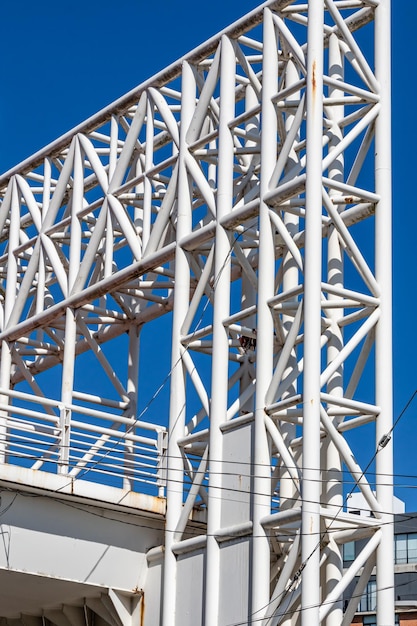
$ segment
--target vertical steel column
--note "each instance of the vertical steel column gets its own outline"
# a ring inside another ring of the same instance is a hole
[[[128,342],[127,385],[126,389],[129,400],[128,415],[132,420],[132,425],[137,417],[138,393],[139,367],[140,341],[140,329],[133,325],[129,329],[128,334],[129,344]],[[130,469],[133,465],[134,459],[134,446],[132,442],[125,442],[125,472],[123,480],[123,488],[133,490],[134,483],[133,478],[128,475]],[[127,431],[130,432],[132,426],[126,426]]]
[[[145,170],[146,174],[144,178],[144,194],[143,211],[142,234],[142,241],[143,249],[145,250],[149,239],[151,228],[152,200],[152,184],[148,174],[147,173],[152,167],[153,163],[154,135],[154,106],[152,101],[149,97],[147,104],[146,141],[145,158]]]
[[[163,595],[163,626],[173,626],[176,622],[176,584],[177,578],[176,557],[172,551],[174,532],[181,514],[183,499],[183,486],[184,472],[181,451],[177,442],[184,434],[186,398],[185,391],[185,376],[181,359],[181,328],[188,309],[190,289],[190,271],[186,252],[178,245],[176,249],[175,268],[175,280],[172,339],[170,410],[170,417],[167,452],[167,486],[166,495],[167,501]],[[182,88],[179,160],[178,177],[177,221],[177,242],[191,231],[191,196],[189,176],[186,167],[186,134],[194,112],[196,89],[195,80],[192,69],[188,63],[184,61],[182,75]]]
[[[283,271],[283,293],[299,286],[299,267],[292,253],[288,251],[283,257],[282,261]],[[284,466],[280,478],[280,489],[279,494],[281,510],[292,508],[295,502],[296,493],[291,475]],[[283,218],[284,225],[293,239],[299,230],[299,217],[285,210]],[[286,84],[289,86],[299,81],[299,73],[295,65],[291,61],[287,63],[286,74]],[[295,437],[296,431],[295,425],[283,421],[280,429],[284,440],[288,444]],[[295,349],[293,349],[286,369],[283,374],[283,380],[297,364],[297,357]],[[285,332],[289,333],[294,322],[294,316],[283,314],[282,323]],[[286,116],[285,124],[286,132],[290,134],[295,117],[293,111],[289,111]],[[287,169],[291,169],[298,162],[298,156],[293,148],[289,154]],[[295,395],[297,390],[297,381],[293,382],[283,396],[283,398]],[[300,99],[300,92],[296,92],[288,99],[298,104]],[[297,295],[294,299],[294,307],[297,307]],[[298,131],[297,140],[301,136]]]
[[[394,583],[393,558],[386,559],[386,555],[393,555],[393,490],[391,481],[386,478],[393,475],[393,458],[392,439],[384,446],[379,444],[387,434],[391,434],[392,422],[392,278],[391,179],[391,99],[390,0],[381,0],[375,11],[375,74],[380,87],[380,96],[381,110],[376,120],[375,137],[375,159],[376,191],[380,198],[376,208],[375,242],[376,248],[376,276],[380,289],[381,309],[376,331],[376,402],[381,408],[381,412],[376,421],[376,442],[379,450],[376,459],[376,478],[377,498],[382,510],[381,524],[382,538],[377,551],[377,626],[383,626],[394,623]]]
[[[241,305],[242,309],[252,306],[256,306],[256,288],[252,283],[245,272],[242,272],[242,279],[241,277],[242,286]],[[251,371],[248,355],[245,355],[245,361],[242,365],[244,372],[240,379],[240,395],[252,384]],[[258,97],[251,85],[247,85],[245,92],[245,108],[247,112],[259,105]],[[259,135],[259,114],[251,118],[247,121],[245,131],[253,136]],[[254,408],[254,397],[252,396],[241,408],[242,411],[252,412]],[[256,328],[256,314],[245,318],[245,324],[250,328]],[[252,147],[257,145],[256,140],[245,138],[245,147]],[[244,254],[248,256],[247,252],[243,250]]]
[[[134,422],[137,412],[139,365],[140,335],[140,328],[133,325],[129,328],[128,335],[128,347],[127,380],[126,392],[129,399],[128,415]],[[111,115],[110,127],[109,163],[108,172],[109,188],[117,166],[118,146],[119,119],[117,115]],[[106,276],[111,274],[113,258],[113,223],[111,210],[108,208],[106,232],[105,266],[104,273]],[[134,482],[131,476],[129,476],[129,470],[133,466],[134,456],[134,447],[132,441],[126,441],[124,445],[124,455],[125,469],[123,479],[123,488],[127,490],[133,490]],[[134,306],[133,303],[134,298],[131,297],[132,304],[131,309],[139,309],[138,305]],[[126,431],[130,432],[130,426],[126,426]]]
[[[104,276],[111,276],[113,264],[114,244],[114,233],[113,216],[108,201],[107,203],[107,211],[105,235],[104,258],[103,268],[102,270]],[[109,156],[108,179],[109,183],[108,192],[112,187],[112,183],[113,175],[116,169],[117,162],[118,132],[118,116],[112,115],[110,123],[110,133]]]
[[[269,183],[276,163],[277,153],[277,120],[275,107],[272,99],[278,89],[278,61],[277,44],[274,25],[270,9],[264,8],[263,37],[262,101],[261,134],[261,167],[259,223],[259,245],[257,347],[255,417],[253,466],[254,483],[253,510],[252,607],[253,623],[258,623],[262,618],[268,606],[270,598],[270,549],[268,536],[261,522],[262,518],[270,514],[271,490],[271,465],[270,452],[265,424],[265,401],[273,370],[273,320],[268,302],[274,296],[275,256],[273,234],[269,214],[269,208],[263,199],[269,188]]]
[[[65,336],[61,392],[61,400],[63,404],[60,417],[61,438],[60,459],[59,473],[67,474],[69,470],[71,409],[67,408],[72,403],[75,362],[75,348],[77,336],[77,330],[76,311],[67,307],[65,323]],[[83,206],[83,156],[81,151],[80,142],[76,138],[74,154],[74,183],[72,199],[71,212],[70,253],[68,275],[68,294],[72,292],[79,271],[81,255],[81,225],[77,213]]]
[[[343,498],[340,454],[328,436],[323,444],[323,467],[326,473],[323,484],[323,502],[336,516],[343,506]],[[332,285],[343,289],[343,258],[337,229],[332,225],[329,231],[327,249],[327,281]],[[327,596],[340,580],[343,572],[343,563],[342,556],[336,543],[332,542],[325,568],[325,575],[324,596]],[[328,344],[327,359],[327,364],[331,364],[339,354],[343,346],[342,342],[341,331],[338,327],[338,319],[343,313],[343,309],[331,308],[326,311],[326,317],[332,321],[332,334]],[[333,33],[329,39],[329,76],[336,80],[343,81],[343,62],[338,37]],[[329,144],[329,153],[337,147],[342,138],[342,132],[338,124],[343,117],[344,111],[343,105],[334,105],[330,104],[327,109],[327,116],[333,123],[332,135]],[[343,397],[343,366],[340,366],[330,378],[327,387],[327,392],[336,397]],[[344,161],[343,152],[335,159],[328,173],[329,178],[336,181],[343,182]],[[342,599],[333,606],[326,620],[326,626],[339,626],[342,619]],[[329,97],[343,98],[343,91],[332,86],[329,90]],[[330,197],[337,195],[337,191],[329,190]],[[336,425],[341,421],[340,417],[334,419]],[[337,295],[332,295],[332,299],[338,299]]]
[[[38,273],[38,283],[36,289],[36,313],[40,313],[45,307],[46,281],[46,265],[44,251],[42,247],[40,247]],[[43,167],[43,182],[42,205],[41,214],[42,212],[42,223],[45,218],[49,207],[51,192],[51,178],[52,174],[51,159],[45,157]],[[38,337],[41,341],[42,336],[42,332],[38,329]]]
[[[65,316],[65,340],[61,390],[61,398],[62,406],[60,410],[60,427],[61,431],[60,442],[59,467],[59,473],[66,474],[69,472],[70,438],[71,409],[67,407],[72,403],[75,359],[76,329],[76,312],[71,308],[67,308]]]
[[[222,433],[219,426],[226,420],[227,409],[229,356],[228,333],[224,325],[224,321],[230,313],[230,285],[231,251],[230,235],[220,224],[220,219],[231,211],[233,196],[233,138],[228,125],[235,113],[235,78],[236,65],[234,48],[227,37],[223,36],[221,40],[219,142],[218,149],[218,170],[217,203],[214,273],[213,347],[210,419],[208,511],[207,526],[207,552],[205,626],[216,626],[220,623],[219,608],[219,584],[220,556],[219,547],[215,534],[221,526],[222,482],[223,462],[222,464]]]
[[[319,547],[320,535],[320,426],[321,298],[322,244],[321,224],[322,220],[322,177],[323,81],[323,38],[324,4],[322,0],[312,0],[308,6],[308,38],[306,99],[307,107],[306,130],[306,194],[304,298],[304,367],[303,390],[303,424],[302,553],[303,564],[301,604],[302,613],[301,620],[302,626],[319,625],[320,580],[319,575],[320,551]]]
[[[113,264],[114,229],[112,212],[108,202],[107,204],[107,213],[105,235],[104,257],[103,272],[104,276],[111,276]],[[113,114],[111,118],[110,129],[109,164],[108,173],[109,188],[112,189],[112,179],[116,168],[117,162],[118,124],[118,118]]]
[[[293,508],[296,503],[297,493],[290,473],[283,463],[280,475],[279,502],[281,512]],[[292,253],[288,251],[282,258],[283,274],[282,286],[284,293],[299,286],[299,267]],[[293,238],[299,230],[299,216],[285,211],[283,217],[285,227]],[[282,422],[280,430],[286,445],[290,445],[296,434],[296,426],[287,422]],[[294,84],[299,80],[299,73],[294,63],[290,61],[287,65],[286,72],[286,82],[287,86]],[[294,347],[283,375],[284,380],[297,365],[297,354]],[[290,331],[294,321],[294,315],[282,314],[282,325],[287,335]],[[286,132],[290,134],[295,117],[291,109],[286,115],[285,124]],[[295,166],[299,158],[293,148],[289,154],[287,165],[288,170]],[[293,381],[282,398],[293,396],[297,393],[297,381]],[[290,614],[282,619],[280,626],[292,626],[295,618]],[[298,104],[300,99],[300,92],[296,92],[288,99]],[[297,295],[294,299],[294,307],[297,307]],[[301,136],[298,131],[296,141]],[[290,554],[295,549],[293,545]],[[289,556],[287,562],[292,557]]]

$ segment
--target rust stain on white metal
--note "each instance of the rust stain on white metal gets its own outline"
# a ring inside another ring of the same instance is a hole
[[[140,602],[140,626],[144,626],[145,622],[145,601],[144,592],[142,592],[142,596]]]
[[[314,60],[312,68],[312,81],[313,95],[315,96],[317,86],[316,77],[316,60]]]

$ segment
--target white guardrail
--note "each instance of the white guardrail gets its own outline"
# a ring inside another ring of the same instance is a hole
[[[164,427],[123,416],[75,404],[66,405],[58,401],[21,392],[0,389],[0,462],[46,472],[67,475],[74,479],[80,479],[162,497],[165,492],[165,471],[166,431]]]

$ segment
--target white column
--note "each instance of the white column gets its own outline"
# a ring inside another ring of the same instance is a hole
[[[376,77],[380,87],[380,95],[381,111],[376,121],[375,138],[375,157],[376,191],[381,199],[376,206],[376,230],[375,234],[376,256],[376,277],[380,287],[381,308],[379,321],[376,330],[376,403],[382,408],[376,422],[376,441],[377,445],[386,434],[390,433],[392,425],[392,279],[391,184],[391,110],[390,101],[391,97],[390,0],[381,0],[375,11],[375,59]],[[392,481],[386,478],[393,475],[392,438],[384,448],[380,447],[376,459],[377,498],[383,512],[381,521],[382,537],[377,553],[377,626],[383,626],[394,623],[394,578],[393,557],[387,559],[387,555],[393,555],[393,496]]]
[[[127,386],[126,390],[129,401],[128,415],[131,419],[133,424],[137,416],[138,394],[139,368],[140,342],[140,328],[132,324],[128,332],[129,344],[128,342]],[[134,480],[131,474],[133,469],[132,462],[134,459],[134,448],[132,442],[127,441],[125,444],[125,450],[124,455],[126,463],[126,468],[123,480],[123,488],[129,490],[133,490],[134,484]],[[130,427],[126,425],[126,429],[130,431]],[[136,306],[138,313],[140,308]]]
[[[166,495],[167,501],[163,595],[163,626],[171,626],[176,623],[176,600],[177,578],[176,557],[172,550],[174,539],[174,531],[181,514],[183,499],[183,485],[184,475],[182,455],[177,442],[184,434],[186,396],[184,371],[181,361],[181,328],[188,309],[190,288],[190,271],[186,253],[181,247],[177,245],[175,263],[175,281],[172,338],[170,412],[170,417],[167,452],[167,486]],[[194,111],[196,91],[194,75],[189,64],[184,61],[182,75],[182,91],[179,162],[178,175],[177,227],[177,242],[191,231],[191,199],[190,182],[185,163],[185,154],[187,147],[185,136]]]
[[[270,514],[271,498],[271,465],[270,452],[265,424],[265,401],[273,370],[273,319],[267,301],[274,296],[275,259],[273,233],[269,216],[269,208],[263,199],[268,190],[269,183],[276,163],[277,153],[277,119],[272,97],[276,94],[278,85],[278,72],[277,45],[271,11],[267,7],[264,11],[261,135],[261,164],[259,234],[258,302],[255,419],[253,467],[254,483],[253,505],[252,606],[253,623],[260,622],[268,606],[270,598],[270,548],[267,534],[261,523],[262,518]]]
[[[63,474],[67,474],[69,470],[70,442],[71,409],[67,408],[72,402],[73,392],[75,357],[76,331],[76,312],[72,309],[67,307],[65,315],[65,341],[63,363],[61,391],[61,396],[62,406],[60,410],[60,423],[61,433],[59,463],[59,473]]]
[[[36,289],[36,313],[40,313],[44,310],[46,293],[46,267],[44,251],[40,246],[38,274],[38,281]],[[52,174],[51,159],[45,157],[44,162],[42,206],[42,223],[45,218],[49,207],[51,192],[51,178]],[[38,329],[37,336],[38,340],[42,342],[43,335],[42,331]]]
[[[343,497],[340,455],[335,445],[328,436],[323,447],[323,466],[326,472],[323,487],[323,502],[336,516],[343,506]],[[343,288],[343,257],[337,230],[333,225],[329,230],[328,239],[327,280],[329,284]],[[341,579],[343,571],[343,562],[340,550],[336,543],[332,542],[333,549],[329,554],[325,568],[326,583],[324,587],[324,597],[328,595]],[[338,39],[336,35],[332,34],[329,41],[329,76],[337,80],[343,80],[343,62]],[[328,393],[336,397],[343,397],[343,365],[334,372],[328,383],[327,388]],[[340,626],[342,619],[343,604],[341,600],[334,604],[326,619],[326,626]],[[340,338],[334,333],[329,340],[326,363],[330,364],[339,354],[343,346]],[[342,152],[329,169],[328,175],[330,179],[343,182],[344,160]],[[343,105],[332,105],[328,107],[327,114],[335,124],[343,118],[344,110]],[[335,126],[329,144],[329,153],[336,148],[342,138],[342,133],[339,127]],[[327,310],[327,318],[334,321],[334,327],[337,328],[337,321],[344,312],[340,309],[335,308]],[[333,87],[329,89],[329,97],[343,97],[343,91]],[[334,420],[337,425],[343,418],[339,417]],[[330,197],[338,193],[330,190]],[[333,294],[332,299],[338,298]]]
[[[283,257],[282,261],[283,271],[283,293],[299,286],[299,266],[289,250]],[[280,484],[280,510],[293,508],[296,495],[294,484],[288,471],[284,469],[281,475]],[[293,213],[285,211],[283,217],[284,224],[292,238],[299,232],[299,217]],[[282,422],[280,429],[285,442],[289,444],[295,436],[296,430],[294,425],[287,422]],[[286,82],[288,86],[297,82],[300,78],[295,63],[289,62],[286,69]],[[297,365],[297,350],[293,349],[283,376],[284,380]],[[288,334],[294,322],[294,315],[283,314],[281,323]],[[289,111],[286,117],[285,124],[287,133],[291,132],[295,116],[293,112]],[[289,170],[298,162],[298,156],[293,148],[289,154],[287,169]],[[283,398],[293,396],[297,393],[297,380],[289,387]],[[300,92],[295,92],[288,100],[298,104],[300,99]],[[294,308],[297,308],[297,297],[294,297]],[[295,139],[299,140],[299,131]]]
[[[306,167],[307,175],[306,186],[305,255],[304,332],[303,424],[302,549],[302,564],[303,562],[301,605],[302,610],[301,621],[302,626],[310,626],[319,622],[320,583],[319,574],[320,551],[318,545],[320,538],[320,408],[321,312],[320,304],[321,298],[322,244],[321,222],[322,208],[322,165],[323,85],[323,1],[312,1],[308,6],[307,98],[306,139]]]
[[[242,282],[241,307],[243,309],[256,305],[256,290],[249,279],[246,273],[242,271],[241,284]],[[240,366],[244,368],[240,381],[240,389],[239,393],[241,394],[252,384],[251,369],[248,355],[245,355],[245,362]],[[245,92],[245,108],[248,111],[257,106],[259,102],[258,97],[251,85],[247,85]],[[259,113],[247,121],[245,130],[252,135],[259,135]],[[256,316],[255,314],[245,318],[245,325],[250,328],[256,328]],[[254,407],[254,398],[252,397],[240,408],[245,411],[252,412]],[[249,148],[256,145],[257,142],[252,139],[245,139],[245,147]],[[245,256],[248,256],[248,252],[243,250]]]
[[[207,532],[206,598],[205,615],[205,626],[219,626],[219,582],[220,560],[219,546],[214,535],[221,527],[222,473],[223,469],[222,458],[222,436],[220,425],[226,420],[229,371],[229,357],[228,334],[222,322],[228,317],[230,309],[230,234],[220,226],[219,221],[222,217],[231,211],[233,195],[233,138],[228,125],[234,116],[235,110],[234,96],[236,63],[234,49],[229,39],[223,35],[221,42],[219,141],[217,200],[217,220],[215,244],[215,258],[213,328],[212,381],[211,388],[209,460],[210,473],[209,478]]]
[[[77,339],[77,330],[76,313],[73,309],[67,308],[65,318],[65,337],[62,376],[61,395],[62,406],[60,417],[61,439],[60,460],[59,473],[67,474],[69,469],[71,411],[67,406],[72,404],[75,362],[75,347]],[[66,296],[71,293],[79,271],[81,256],[81,225],[77,213],[83,207],[83,157],[80,144],[77,138],[75,142],[74,163],[74,185],[72,198],[71,217],[70,247],[67,292]]]

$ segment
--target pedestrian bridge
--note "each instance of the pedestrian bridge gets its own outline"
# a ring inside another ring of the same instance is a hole
[[[160,496],[134,492],[128,489],[76,479],[68,475],[55,475],[39,470],[3,464],[0,475],[0,612],[2,625],[44,625],[50,623],[60,626],[85,626],[89,624],[109,624],[113,626],[145,625],[158,623],[161,568],[165,505],[165,499]],[[153,590],[147,598],[147,587]]]

